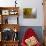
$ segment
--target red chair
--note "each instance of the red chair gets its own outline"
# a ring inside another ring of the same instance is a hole
[[[41,45],[38,39],[37,38],[37,36],[33,29],[31,28],[27,29],[27,31],[25,33],[24,37],[22,39],[21,46],[27,46],[27,43],[26,45],[25,40],[33,36],[38,40],[36,41],[38,41],[36,45],[34,46],[41,46]]]

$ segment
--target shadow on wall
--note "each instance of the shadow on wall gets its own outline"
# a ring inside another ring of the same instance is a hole
[[[30,26],[32,27],[28,26],[21,26],[20,29],[19,35],[20,43],[22,39],[24,35],[24,34],[28,28],[32,28],[36,33],[40,42],[43,43],[43,31],[41,26]]]

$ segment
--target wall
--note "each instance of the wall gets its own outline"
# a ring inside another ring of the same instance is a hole
[[[17,0],[18,5],[16,5],[20,7],[19,12],[19,16],[20,14],[19,19],[19,24],[22,26],[43,26],[44,22],[43,24],[43,19],[44,15],[43,17],[43,11],[42,0]],[[37,18],[35,19],[24,19],[23,16],[23,8],[26,8],[24,7],[35,8],[37,9]],[[6,0],[0,0],[0,6],[5,7],[3,6],[7,7],[11,6],[15,6],[15,5],[14,1],[16,0],[8,0],[10,1]]]
[[[20,24],[20,25],[25,26],[42,26],[43,24],[43,11],[42,0],[34,0],[36,1],[32,0],[27,0],[29,1],[25,0],[23,1],[23,5],[20,10],[21,10],[20,13],[21,17],[20,15],[20,21],[21,19]],[[35,19],[24,19],[22,15],[23,15],[23,10],[22,9],[26,7],[35,8],[37,9],[37,18]]]

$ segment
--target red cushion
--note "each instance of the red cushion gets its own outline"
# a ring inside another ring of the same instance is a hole
[[[29,39],[27,38],[34,36],[36,37],[37,36],[33,29],[31,28],[27,29],[27,31],[25,33],[24,37],[22,39],[21,45],[24,46],[26,46],[25,39]],[[40,44],[35,45],[38,46]]]

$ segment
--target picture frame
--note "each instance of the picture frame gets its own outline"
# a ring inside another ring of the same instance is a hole
[[[11,15],[16,15],[18,12],[14,10],[10,10],[9,13]]]
[[[37,12],[36,8],[23,8],[23,17],[26,18],[36,18],[37,16]]]
[[[2,10],[2,15],[9,15],[9,10]]]

